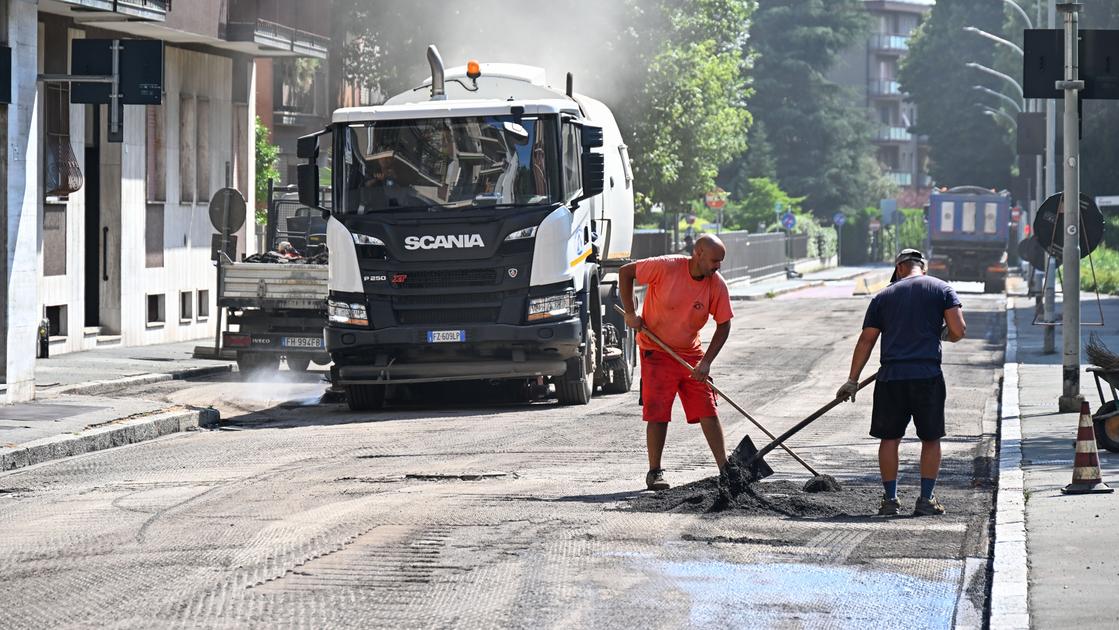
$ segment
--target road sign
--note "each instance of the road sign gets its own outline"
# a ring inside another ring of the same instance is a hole
[[[1119,196],[1097,196],[1095,199],[1096,205],[1102,208],[1103,207],[1119,206]]]
[[[705,194],[705,203],[708,208],[715,209],[720,209],[725,206],[726,196],[726,191],[720,188],[716,188],[716,189]]]
[[[119,40],[78,38],[71,41],[71,74],[76,75],[112,75],[114,70],[111,46],[115,40],[119,42],[119,88],[121,104],[157,105],[162,104],[164,60],[164,41],[158,40],[123,39]],[[71,103],[110,104],[110,84],[74,81],[71,90]]]
[[[882,214],[882,222],[888,225],[891,225],[897,222],[897,201],[894,199],[882,199],[880,202],[880,210]]]
[[[1019,207],[1012,207],[1011,210],[1010,217],[1011,221],[1017,223],[1020,219],[1021,211]]]
[[[871,219],[869,222],[869,229],[873,231],[877,231],[881,229],[882,223],[877,219]]]
[[[787,230],[791,230],[795,227],[796,223],[796,219],[795,215],[790,212],[786,212],[781,218],[781,223]]]
[[[844,213],[840,212],[836,212],[833,216],[833,221],[834,225],[839,226],[843,226],[846,221],[846,217]]]
[[[1029,29],[1024,31],[1023,50],[1023,88],[1025,98],[1061,99],[1065,94],[1056,88],[1056,83],[1064,79],[1064,29]],[[1079,78],[1084,81],[1084,87],[1079,94],[1080,99],[1119,99],[1119,65],[1112,62],[1119,53],[1119,31],[1109,30],[1081,29],[1078,34],[1079,44],[1078,48]]]
[[[1035,236],[1041,245],[1053,256],[1060,259],[1062,255],[1064,239],[1064,210],[1062,200],[1064,194],[1058,193],[1048,198],[1038,210],[1033,225]],[[1098,246],[1102,238],[1104,227],[1104,218],[1099,208],[1089,195],[1080,193],[1080,258],[1085,257]]]
[[[246,214],[246,203],[240,192],[232,188],[222,188],[213,195],[209,205],[209,216],[212,224],[219,233],[227,230],[230,234],[241,229],[245,222]]]

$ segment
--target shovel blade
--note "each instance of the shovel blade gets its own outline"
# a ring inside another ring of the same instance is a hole
[[[748,434],[741,441],[728,458],[727,464],[724,471],[727,488],[732,496],[736,496],[745,490],[749,484],[760,480],[773,474],[773,469],[762,459],[757,457],[758,451]]]

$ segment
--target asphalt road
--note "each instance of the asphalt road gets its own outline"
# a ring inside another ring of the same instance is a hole
[[[276,382],[242,382],[236,374],[121,391],[118,396],[216,406],[223,426],[27,468],[0,478],[0,628],[37,628],[61,626],[168,627],[632,627],[980,627],[985,598],[993,448],[1005,320],[1002,296],[963,295],[970,338],[945,348],[949,433],[938,495],[949,511],[944,517],[878,518],[866,492],[878,486],[875,443],[869,436],[870,390],[811,425],[789,443],[811,465],[838,478],[848,490],[831,498],[842,514],[822,518],[798,515],[799,491],[791,490],[786,510],[641,511],[646,452],[636,393],[598,397],[586,407],[504,404],[482,384],[449,402],[430,397],[371,414],[350,413],[342,404],[316,404],[323,387],[316,375],[287,375]],[[844,379],[867,299],[807,292],[799,298],[738,303],[731,340],[712,371],[722,388],[777,434],[829,401]],[[678,407],[664,458],[670,482],[681,485],[711,476],[715,468],[698,426],[686,426]],[[901,497],[907,509],[917,497],[917,441],[902,446]],[[778,474],[768,481],[804,483],[809,474],[778,450],[767,458]],[[765,438],[726,404],[721,409],[731,447],[747,432],[761,445]]]

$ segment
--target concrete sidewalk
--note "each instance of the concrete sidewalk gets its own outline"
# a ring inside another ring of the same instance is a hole
[[[196,341],[139,347],[117,347],[64,354],[36,361],[37,398],[34,402],[0,406],[0,472],[50,460],[155,438],[172,433],[216,424],[219,416],[215,410],[182,407],[126,396],[127,388],[166,380],[187,378],[231,371],[233,362],[191,358]],[[114,393],[121,393],[122,397],[109,397]]]
[[[1043,327],[1034,325],[1034,303],[1031,298],[1013,297],[1008,305],[1008,341],[1002,417],[1000,477],[996,526],[991,628],[1083,628],[1119,626],[1119,605],[1114,596],[1115,583],[1119,582],[1119,557],[1112,542],[1119,515],[1119,494],[1065,495],[1060,490],[1072,480],[1078,413],[1058,413],[1057,402],[1062,392],[1061,328],[1057,329],[1056,354],[1043,353]],[[1092,331],[1098,334],[1109,348],[1119,354],[1119,298],[1102,298],[1105,327],[1082,326],[1082,349]],[[1081,360],[1080,391],[1094,413],[1101,405],[1093,377],[1082,370],[1090,363],[1085,352]],[[1119,488],[1119,454],[1101,450],[1099,454],[1103,481]],[[1094,295],[1084,295],[1081,320],[1088,322],[1100,321]]]
[[[756,280],[744,279],[736,279],[728,282],[731,300],[754,300],[765,299],[807,288],[821,286],[828,283],[844,282],[866,277],[874,277],[883,276],[887,281],[891,270],[882,265],[869,264],[858,266],[838,266],[807,273],[800,278],[788,279],[782,274]]]

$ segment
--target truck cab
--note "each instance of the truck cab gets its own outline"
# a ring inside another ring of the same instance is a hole
[[[542,69],[506,64],[476,64],[444,71],[438,53],[431,47],[432,79],[380,106],[338,109],[326,131],[300,140],[300,199],[320,208],[319,167],[330,164],[332,205],[323,211],[330,254],[328,320],[325,335],[335,386],[344,389],[351,409],[380,408],[389,386],[457,380],[513,380],[553,384],[560,403],[585,405],[598,385],[606,391],[628,391],[634,357],[632,335],[608,307],[617,301],[616,269],[628,258],[633,220],[632,181],[625,147],[610,111],[600,102],[548,88]]]

